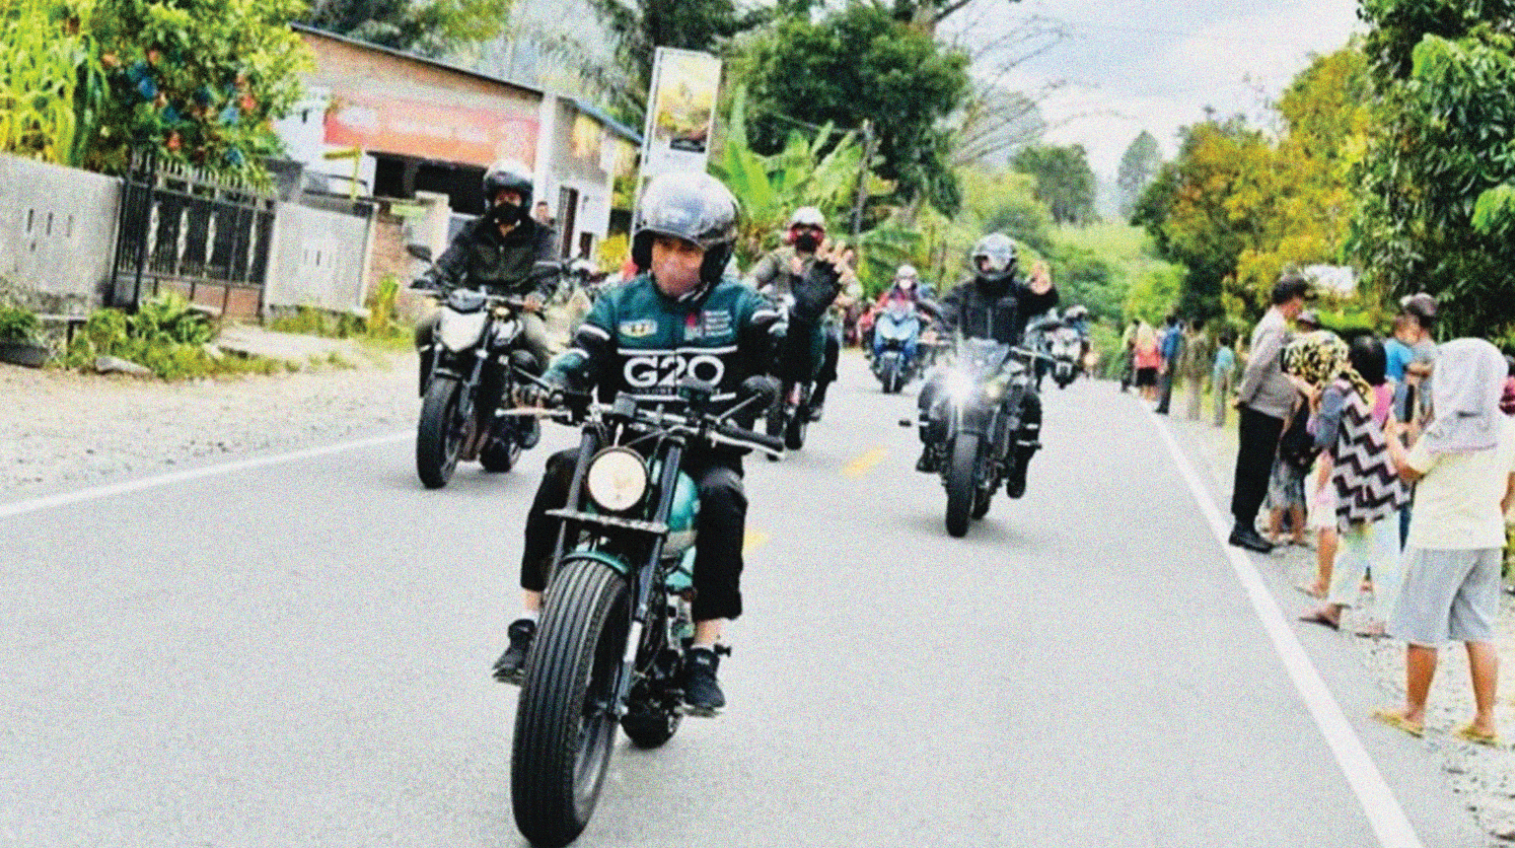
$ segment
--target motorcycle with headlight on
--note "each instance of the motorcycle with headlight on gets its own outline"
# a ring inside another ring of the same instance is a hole
[[[422,350],[422,403],[415,448],[417,474],[427,488],[445,487],[461,459],[477,459],[486,471],[507,472],[516,464],[522,451],[536,445],[541,430],[535,419],[497,415],[497,409],[483,409],[479,398],[486,379],[502,379],[501,406],[509,409],[524,374],[535,374],[544,365],[518,344],[523,331],[520,315],[527,303],[522,297],[460,287],[440,295],[439,318],[430,350]],[[541,262],[532,271],[530,279],[536,281],[562,273],[561,263]]]
[[[1026,333],[1026,345],[1046,357],[1036,363],[1036,386],[1039,391],[1043,376],[1050,374],[1059,389],[1064,389],[1074,381],[1079,373],[1084,344],[1082,336],[1074,328],[1055,316],[1045,316],[1028,325]]]
[[[782,440],[739,427],[731,419],[745,409],[755,416],[773,398],[772,386],[760,377],[757,384],[742,387],[748,398],[720,415],[712,411],[713,386],[685,379],[676,394],[650,401],[621,394],[608,406],[570,397],[559,420],[581,423],[582,432],[566,507],[548,512],[561,523],[537,634],[525,667],[515,721],[511,767],[512,806],[518,828],[534,845],[563,846],[575,839],[587,825],[604,783],[619,724],[636,747],[657,748],[674,736],[682,717],[681,665],[694,632],[691,614],[698,500],[695,481],[680,468],[687,448],[699,444],[782,453]]]
[[[1033,389],[1035,363],[1051,357],[1028,347],[1014,347],[988,339],[964,339],[957,345],[955,361],[943,375],[940,396],[935,400],[928,433],[932,450],[939,451],[942,460],[938,465],[947,497],[945,520],[947,532],[955,538],[965,535],[972,520],[981,519],[989,510],[995,490],[1010,476],[1016,461],[1015,443],[1021,426],[1022,398]]]

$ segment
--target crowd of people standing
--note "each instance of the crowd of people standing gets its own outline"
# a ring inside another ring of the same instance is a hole
[[[1231,545],[1263,554],[1288,544],[1315,548],[1315,576],[1297,587],[1316,601],[1299,618],[1337,631],[1351,622],[1362,636],[1396,638],[1406,643],[1406,697],[1403,706],[1375,711],[1375,719],[1418,737],[1424,732],[1425,708],[1440,646],[1461,641],[1468,653],[1475,711],[1454,735],[1477,744],[1500,745],[1493,713],[1498,667],[1493,623],[1499,607],[1508,512],[1515,503],[1515,361],[1481,338],[1437,343],[1438,302],[1425,293],[1406,296],[1384,337],[1367,330],[1332,332],[1307,305],[1311,284],[1299,274],[1287,273],[1273,287],[1269,308],[1239,353],[1233,335],[1207,332],[1203,321],[1168,316],[1160,328],[1134,319],[1124,333],[1123,391],[1133,387],[1160,413],[1169,413],[1175,388],[1186,391],[1185,416],[1199,421],[1205,390],[1213,393],[1212,424],[1224,427],[1231,409],[1237,412],[1238,447],[1233,480]]]

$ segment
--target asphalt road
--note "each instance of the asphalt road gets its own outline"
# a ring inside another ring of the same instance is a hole
[[[883,397],[857,358],[845,361],[843,382],[806,448],[776,464],[749,460],[748,614],[734,625],[722,676],[731,707],[717,720],[688,720],[667,747],[649,753],[621,746],[583,846],[1315,846],[1484,846],[1488,840],[1413,742],[1366,719],[1370,708],[1389,701],[1346,645],[1268,614],[1268,595],[1290,591],[1265,557],[1233,559],[1216,537],[1162,431],[1193,462],[1191,436],[1105,384],[1081,383],[1046,398],[1046,436],[1023,501],[997,500],[964,540],[946,537],[940,483],[913,471],[916,437],[895,422],[914,413],[913,395]],[[521,522],[548,450],[575,437],[561,427],[513,473],[493,477],[465,467],[444,491],[424,491],[414,476],[409,437],[232,465],[46,502],[0,503],[0,846],[521,846],[509,810],[509,740],[516,691],[487,677],[515,609]],[[1222,500],[1200,473],[1201,496]]]

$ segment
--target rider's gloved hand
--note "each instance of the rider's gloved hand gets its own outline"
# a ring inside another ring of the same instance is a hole
[[[518,389],[517,396],[520,404],[525,407],[538,407],[550,409],[560,408],[563,404],[564,392],[562,386],[549,381],[545,384],[529,383]]]
[[[805,275],[793,288],[794,304],[791,309],[791,316],[800,322],[812,325],[819,322],[842,290],[844,282],[852,279],[851,261],[853,254],[843,243],[833,243],[828,240],[818,250],[815,261]]]
[[[411,290],[434,291],[440,291],[441,287],[439,283],[434,279],[428,276],[421,276],[413,280],[409,287]]]

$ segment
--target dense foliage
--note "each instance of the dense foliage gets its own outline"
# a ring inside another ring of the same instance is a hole
[[[1062,224],[1088,224],[1096,219],[1094,207],[1096,183],[1084,146],[1078,145],[1061,147],[1055,146],[1029,145],[1019,150],[1011,161],[1012,169],[1031,175],[1035,179],[1037,196],[1049,209],[1055,222]]]
[[[80,162],[104,92],[103,75],[91,31],[96,0],[13,0],[0,9],[0,150],[59,164],[75,165]]]
[[[1364,0],[1361,13],[1370,26],[1365,48],[1378,97],[1369,150],[1359,169],[1364,202],[1355,222],[1352,249],[1368,278],[1394,295],[1425,289],[1439,296],[1449,331],[1505,338],[1515,332],[1515,291],[1509,280],[1515,261],[1515,100],[1515,2],[1434,0]]]
[[[297,73],[308,61],[299,38],[287,25],[303,7],[303,0],[97,0],[93,22],[94,43],[109,89],[101,105],[97,129],[88,142],[84,163],[93,169],[116,173],[124,169],[132,146],[150,147],[166,158],[253,179],[262,177],[260,159],[282,148],[270,122],[284,115],[300,95]]]
[[[440,55],[459,44],[490,39],[500,34],[513,0],[434,0],[424,3],[413,3],[408,0],[315,0],[302,20],[311,26],[371,43],[432,56]]]
[[[817,21],[801,16],[789,16],[745,45],[746,54],[740,65],[750,73],[748,83],[752,98],[747,131],[756,150],[770,154],[784,148],[793,129],[830,125],[849,130],[869,128],[878,160],[876,173],[897,185],[897,200],[908,201],[923,196],[939,209],[955,211],[960,202],[960,187],[950,167],[950,135],[941,122],[955,111],[968,90],[967,56],[937,44],[928,34],[894,18],[886,8],[858,2]]]

